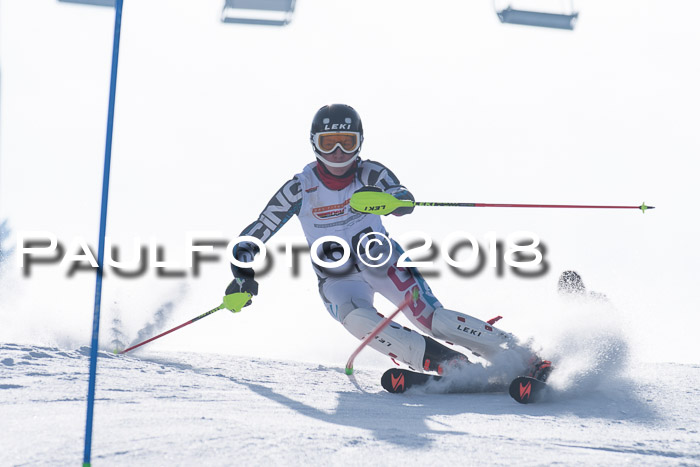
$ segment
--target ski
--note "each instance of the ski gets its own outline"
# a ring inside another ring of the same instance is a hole
[[[514,379],[509,386],[509,393],[512,398],[518,402],[523,404],[534,403],[543,400],[546,396],[548,392],[548,385],[544,382],[534,378],[526,376],[521,376]]]
[[[393,368],[388,370],[382,375],[381,384],[386,391],[397,394],[402,393],[412,388],[425,387],[428,383],[442,381],[446,377],[423,373],[401,368]],[[539,402],[546,398],[549,391],[548,385],[544,382],[528,376],[521,376],[514,379],[509,385],[508,390],[510,396],[518,402],[524,404]],[[452,379],[449,384],[433,387],[430,392],[445,393],[460,393],[464,394],[473,393],[501,392],[506,389],[505,385],[496,383],[481,385]]]
[[[424,385],[431,381],[437,381],[443,378],[441,376],[422,373],[400,368],[393,368],[386,371],[381,378],[382,387],[387,391],[391,393],[402,393],[410,388]]]

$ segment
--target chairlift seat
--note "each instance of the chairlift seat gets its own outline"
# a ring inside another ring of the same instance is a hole
[[[221,21],[225,23],[233,23],[258,25],[281,26],[287,25],[291,20],[295,5],[295,0],[225,0],[225,4],[222,12]]]
[[[113,7],[117,6],[116,5],[116,0],[59,0],[59,2],[79,4],[100,6]]]
[[[562,14],[541,12],[521,10],[514,9],[509,6],[507,8],[496,12],[501,23],[505,23],[522,25],[560,29],[573,30],[578,18],[578,12],[567,14]]]

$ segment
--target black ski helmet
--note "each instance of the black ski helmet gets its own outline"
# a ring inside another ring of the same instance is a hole
[[[321,107],[316,113],[312,122],[310,134],[310,140],[314,151],[317,157],[323,162],[328,164],[328,161],[323,157],[324,153],[319,150],[316,143],[316,135],[320,133],[357,133],[359,137],[355,154],[358,157],[363,141],[363,129],[361,119],[359,115],[355,109],[348,105],[342,104],[331,104]],[[358,158],[356,157],[350,160],[353,162]]]

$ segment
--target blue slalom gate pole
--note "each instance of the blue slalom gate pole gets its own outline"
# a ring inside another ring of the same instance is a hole
[[[87,467],[91,466],[91,455],[92,433],[97,364],[101,298],[105,239],[108,201],[112,141],[118,60],[123,0],[116,0],[115,9],[115,20],[109,101],[102,192],[99,239],[94,307],[93,324],[90,357],[89,382],[87,404],[87,414],[85,438],[83,466]]]

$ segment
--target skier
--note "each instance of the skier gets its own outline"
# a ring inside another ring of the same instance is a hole
[[[323,236],[333,235],[344,239],[352,250],[350,261],[336,270],[313,265],[318,278],[319,293],[329,313],[358,339],[363,339],[384,319],[373,306],[375,292],[397,305],[414,296],[403,312],[420,333],[392,322],[368,345],[384,354],[417,369],[442,373],[444,369],[468,360],[464,355],[438,342],[432,337],[460,345],[488,361],[507,351],[521,365],[524,373],[545,380],[551,369],[550,361],[538,359],[531,350],[521,344],[510,334],[474,317],[444,308],[417,269],[398,267],[396,263],[403,250],[392,239],[390,259],[381,267],[370,267],[371,261],[383,255],[388,256],[388,242],[371,241],[386,235],[380,216],[358,212],[351,209],[349,202],[353,193],[361,191],[383,191],[403,200],[414,200],[412,195],[388,168],[377,162],[358,158],[364,140],[361,118],[351,106],[334,103],[320,108],[312,120],[310,139],[316,158],[277,191],[257,219],[241,232],[241,236],[253,236],[266,243],[294,214],[299,218],[309,246]],[[246,292],[257,296],[258,288],[252,268],[242,268],[232,265],[234,279],[226,289],[226,294]],[[253,242],[241,242],[234,248],[233,257],[242,262],[251,262],[259,249]],[[330,262],[338,260],[343,249],[337,242],[326,242],[318,251],[319,260]],[[399,207],[391,215],[402,216],[412,213],[413,207]]]

